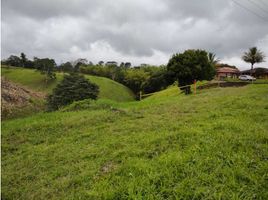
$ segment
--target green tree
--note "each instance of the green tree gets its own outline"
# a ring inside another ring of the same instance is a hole
[[[18,67],[21,66],[21,61],[20,57],[14,55],[10,55],[12,56],[8,56],[10,57],[3,61],[3,64],[10,65],[10,66],[14,66]]]
[[[64,72],[70,72],[74,71],[74,68],[70,62],[65,62],[67,63],[62,63],[59,67],[60,70]]]
[[[177,80],[180,87],[183,86],[189,85],[194,83],[194,80],[198,81],[199,80],[210,80],[214,77],[215,73],[215,69],[211,62],[209,61],[207,52],[203,50],[187,50],[183,53],[178,54],[174,54],[168,63],[167,68],[170,73],[173,73],[175,78]],[[181,89],[185,91],[185,94],[189,94],[191,92],[190,87],[190,86]]]
[[[220,61],[217,57],[216,59],[216,55],[213,53],[209,52],[208,55],[208,59],[210,64],[212,64],[215,68],[216,66],[216,64]]]
[[[88,81],[84,76],[80,75],[77,73],[72,73],[69,75],[65,75],[63,79],[56,87],[53,91],[53,93],[49,96],[48,97],[47,102],[48,106],[48,110],[52,111],[53,110],[57,110],[61,107],[73,103],[71,102],[87,99],[97,99],[99,92],[99,87],[95,84]]]
[[[124,82],[124,84],[130,88],[137,96],[140,91],[143,91],[145,84],[149,78],[149,74],[143,71],[144,70],[134,69],[128,69],[130,70],[126,71]]]
[[[149,79],[146,82],[144,88],[144,92],[147,93],[152,93],[158,91],[159,91],[166,88],[166,87],[170,85],[175,81],[172,79],[170,79],[166,66],[161,66],[157,67],[154,67],[156,68],[152,71],[151,72]]]
[[[25,66],[27,62],[27,59],[25,54],[23,53],[21,53],[20,56],[21,61],[22,65],[22,67],[26,67]]]
[[[46,84],[47,84],[49,80],[57,79],[56,78],[55,69],[56,65],[55,61],[53,59],[45,58],[41,59],[35,58],[34,61],[34,65],[37,70],[40,71],[41,74],[45,74],[46,78],[45,77]]]
[[[251,63],[251,72],[250,72],[252,76],[253,71],[253,67],[255,63],[259,63],[264,62],[265,55],[264,54],[264,53],[257,49],[257,47],[251,47],[253,48],[249,48],[249,50],[243,54],[242,58],[245,62],[250,63]]]

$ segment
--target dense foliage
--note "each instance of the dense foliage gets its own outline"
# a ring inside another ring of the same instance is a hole
[[[12,55],[10,56],[6,59],[1,61],[2,64],[4,65],[20,67],[30,68],[34,68],[34,62],[28,59],[24,53],[21,53],[20,57],[18,56]]]
[[[45,74],[46,78],[46,82],[47,84],[48,80],[56,79],[55,69],[56,65],[55,61],[53,59],[45,58],[42,59],[36,58],[34,62],[34,65],[37,70],[40,71],[41,74]]]
[[[99,87],[95,84],[90,82],[83,76],[76,73],[72,73],[69,75],[65,75],[63,79],[56,87],[53,91],[53,93],[49,96],[48,97],[48,110],[56,110],[63,106],[70,104],[75,101],[87,99],[97,99],[99,92]]]
[[[209,61],[208,54],[206,51],[202,50],[186,50],[184,53],[176,54],[175,53],[169,61],[167,67],[168,71],[170,71],[178,81],[179,86],[184,86],[188,85],[193,84],[196,79],[196,81],[201,80],[199,81],[206,80],[210,80],[214,77],[215,73],[215,68],[213,64]],[[185,94],[189,94],[191,92],[190,90],[190,86],[182,88],[185,92]]]

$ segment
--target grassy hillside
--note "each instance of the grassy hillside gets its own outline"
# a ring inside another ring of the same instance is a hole
[[[2,76],[3,76],[12,81],[20,84],[36,91],[48,93],[52,91],[52,90],[63,77],[63,74],[58,73],[57,76],[57,80],[46,85],[44,75],[42,75],[38,72],[34,70],[30,69],[18,68],[13,67],[11,68],[2,67]],[[85,76],[91,81],[97,84],[100,88],[100,98],[104,98],[109,99],[116,101],[129,101],[134,100],[134,96],[132,92],[126,87],[125,86],[110,79],[102,77],[99,77],[87,75]]]
[[[184,96],[172,91],[177,89],[173,87],[160,93],[158,97],[152,96],[140,102],[120,103],[115,103],[102,100],[89,107],[85,101],[79,105],[73,105],[63,111],[41,114],[24,119],[2,122],[2,198],[7,199],[268,199],[268,181],[267,177],[268,165],[268,85],[249,85],[241,88],[220,88],[204,90],[197,95]]]

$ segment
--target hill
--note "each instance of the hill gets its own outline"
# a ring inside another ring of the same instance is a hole
[[[31,89],[38,92],[49,93],[63,77],[63,73],[57,73],[57,80],[53,82],[49,82],[47,86],[45,83],[44,75],[42,75],[37,71],[30,69],[20,68],[16,67],[2,67],[2,76],[6,77],[9,80],[13,82],[18,83]],[[100,87],[100,98],[105,99],[109,99],[121,102],[134,100],[134,96],[131,90],[126,87],[125,86],[110,79],[102,77],[90,76],[89,74],[84,76]]]
[[[186,96],[171,92],[177,88],[172,87],[140,102],[133,102],[121,103],[103,100],[92,103],[87,101],[77,102],[64,110],[52,113],[43,113],[28,118],[2,122],[2,199],[268,199],[267,169],[268,139],[268,86],[260,84],[236,88],[219,88],[204,90],[196,95]]]

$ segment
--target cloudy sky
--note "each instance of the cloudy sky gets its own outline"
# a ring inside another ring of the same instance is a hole
[[[240,61],[242,53],[252,46],[257,46],[268,56],[268,0],[118,0],[114,1],[110,0],[2,0],[1,54],[3,59],[12,54],[18,55],[23,51],[30,59],[34,56],[54,58],[58,63],[73,60],[79,58],[86,58],[95,63],[101,60],[105,61],[114,60],[118,62],[131,62],[133,66],[141,63],[156,64],[166,64],[173,53],[182,52],[187,49],[199,48],[214,52],[222,62],[235,65],[242,69],[248,68],[249,64]],[[268,67],[268,62],[257,64],[257,66]]]

